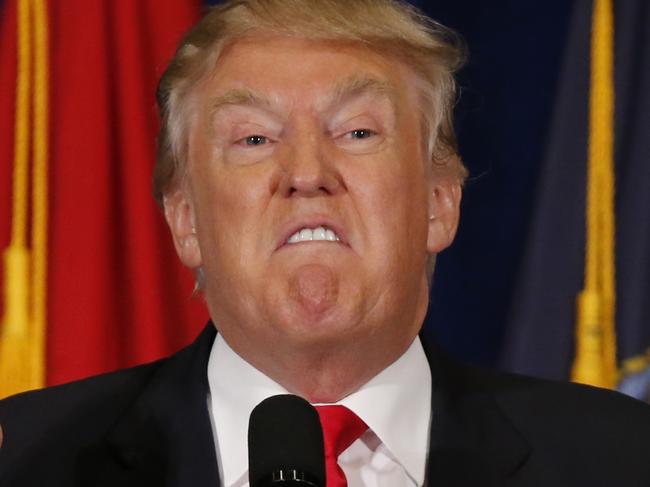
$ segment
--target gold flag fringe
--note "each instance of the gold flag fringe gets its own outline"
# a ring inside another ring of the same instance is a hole
[[[609,388],[615,387],[617,380],[615,318],[615,266],[614,147],[614,41],[613,8],[611,0],[594,0],[591,41],[591,66],[589,114],[587,210],[587,235],[585,265],[585,285],[577,300],[576,351],[571,377],[573,381]]]
[[[11,237],[10,247],[4,251],[5,276],[4,281],[4,311],[0,331],[0,397],[43,386],[45,373],[45,339],[47,312],[47,256],[48,140],[48,39],[47,8],[45,0],[17,0],[17,70]],[[30,144],[32,160],[31,245],[27,246],[29,214],[28,203],[29,183]]]

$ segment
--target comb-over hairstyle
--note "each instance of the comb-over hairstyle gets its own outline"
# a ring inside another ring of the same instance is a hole
[[[212,71],[225,47],[239,39],[251,37],[257,34],[286,36],[312,40],[361,45],[402,62],[411,68],[417,77],[422,115],[423,139],[433,167],[446,171],[462,180],[467,174],[458,156],[453,126],[453,109],[456,97],[456,87],[453,75],[463,62],[464,50],[462,41],[454,32],[432,20],[415,8],[398,0],[228,0],[208,10],[206,15],[185,35],[159,82],[157,98],[161,120],[161,127],[158,139],[157,158],[153,176],[153,193],[157,203],[162,204],[162,198],[184,171],[187,151],[186,112],[188,95],[201,79]]]

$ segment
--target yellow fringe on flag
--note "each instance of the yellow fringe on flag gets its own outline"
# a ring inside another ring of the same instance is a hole
[[[0,330],[0,398],[22,391],[42,387],[44,383],[45,359],[47,254],[47,165],[48,143],[48,49],[47,13],[45,0],[17,0],[17,71],[12,209],[11,243],[4,254],[5,276],[4,314]],[[30,141],[32,152],[32,205],[31,250],[27,245],[29,214],[28,210]],[[30,133],[30,120],[34,125]],[[30,107],[34,117],[30,119]]]
[[[614,43],[613,6],[611,0],[594,0],[591,48],[591,83],[589,125],[587,208],[587,235],[584,289],[577,298],[576,354],[572,369],[572,380],[601,387],[614,388],[617,381],[615,320],[615,222],[614,199],[614,99],[615,95],[613,76],[614,68],[613,53]]]

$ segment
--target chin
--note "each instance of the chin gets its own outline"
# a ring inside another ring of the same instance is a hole
[[[325,311],[314,312],[310,310],[300,309],[286,310],[280,316],[276,316],[276,325],[286,337],[294,343],[301,343],[306,345],[312,343],[334,343],[343,339],[351,334],[357,323],[349,311],[336,306],[329,308]]]

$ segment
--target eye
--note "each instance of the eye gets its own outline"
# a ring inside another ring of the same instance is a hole
[[[357,154],[364,154],[376,150],[380,150],[386,138],[381,127],[372,127],[376,129],[364,128],[359,121],[355,121],[353,126],[351,123],[344,124],[348,127],[341,127],[339,135],[335,136],[336,144],[342,149],[350,153]],[[362,128],[355,128],[351,130],[346,130],[355,125]]]
[[[264,136],[260,135],[250,135],[240,140],[239,142],[247,146],[258,146],[266,144],[268,142],[268,138]]]
[[[356,129],[347,133],[347,137],[354,139],[365,139],[377,134],[377,133],[371,130],[367,129]]]

